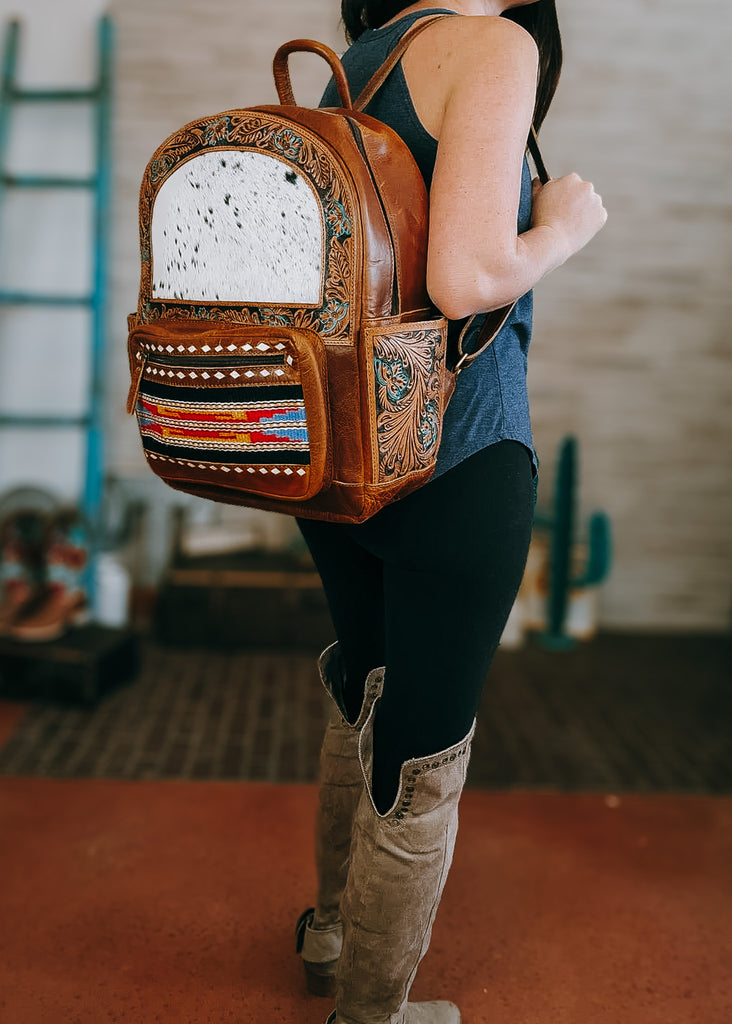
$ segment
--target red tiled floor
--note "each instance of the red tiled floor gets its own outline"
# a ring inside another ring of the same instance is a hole
[[[313,897],[311,838],[315,791],[313,787],[211,782],[132,782],[0,778],[0,1021],[4,1024],[321,1024],[329,1009],[328,1001],[306,996],[292,942],[294,919]],[[464,1024],[726,1024],[732,1019],[732,800],[706,797],[626,796],[616,804],[601,795],[468,792],[464,796],[457,852],[429,952],[414,988],[415,997],[453,997],[462,1007]]]

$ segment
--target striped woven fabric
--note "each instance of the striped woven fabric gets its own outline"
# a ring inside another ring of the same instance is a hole
[[[268,388],[267,401],[262,401],[262,389],[224,389],[211,392],[215,401],[203,402],[199,391],[193,399],[149,393],[174,390],[158,386],[146,387],[139,396],[137,410],[144,447],[155,454],[227,463],[256,464],[309,465],[309,440],[304,403],[301,388],[289,386]],[[246,400],[247,393],[256,393],[256,400]],[[174,389],[178,393],[188,389]]]

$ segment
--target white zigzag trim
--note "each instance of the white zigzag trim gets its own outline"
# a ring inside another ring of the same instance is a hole
[[[197,463],[186,460],[168,457],[149,452],[145,452],[147,459],[154,461],[159,461],[184,466],[188,468],[216,471],[254,474],[259,473],[265,475],[294,475],[303,476],[307,474],[308,469],[300,466],[282,464],[278,466],[227,466],[215,463]]]

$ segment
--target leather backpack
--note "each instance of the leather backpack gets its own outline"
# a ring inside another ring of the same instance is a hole
[[[337,522],[358,523],[426,482],[434,470],[444,414],[458,371],[478,354],[462,355],[458,367],[447,368],[447,321],[432,307],[425,287],[428,214],[426,186],[408,147],[392,129],[361,111],[400,59],[410,41],[436,19],[427,18],[413,26],[354,103],[340,59],[327,46],[308,40],[289,41],[274,56],[274,75],[280,104],[228,111],[187,124],[158,147],[146,169],[140,192],[141,281],[138,310],[128,318],[131,385],[127,411],[136,413],[145,456],[152,470],[171,487],[213,500]],[[340,108],[312,109],[295,106],[288,68],[289,54],[299,51],[316,52],[330,64],[339,95]],[[510,308],[490,314],[481,338],[481,351],[507,319]]]

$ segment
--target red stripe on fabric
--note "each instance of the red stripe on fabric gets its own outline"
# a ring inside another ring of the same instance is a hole
[[[235,441],[241,444],[280,444],[290,446],[297,442],[291,437],[274,433],[268,433],[261,431],[221,431],[194,429],[187,430],[181,427],[165,426],[155,423],[144,424],[143,433],[155,436],[162,440],[173,438],[184,440],[202,440]]]
[[[233,419],[242,423],[258,423],[263,419],[278,416],[284,416],[288,413],[301,408],[304,414],[304,406],[298,404],[288,407],[275,407],[259,410],[214,410],[209,412],[200,410],[178,410],[162,405],[143,400],[141,403],[143,411],[149,415],[163,417],[174,421],[183,420],[205,424],[231,423]]]

